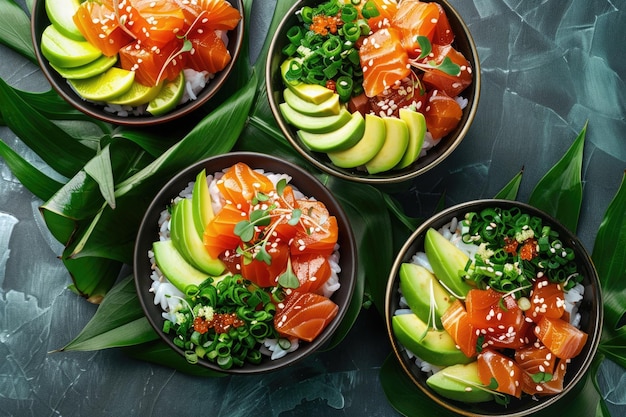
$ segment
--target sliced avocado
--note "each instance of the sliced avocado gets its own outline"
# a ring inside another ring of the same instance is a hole
[[[188,263],[177,250],[174,245],[172,240],[165,241],[158,241],[153,243],[153,250],[156,264],[163,274],[175,287],[184,292],[187,287],[191,285],[198,286],[210,276],[203,272],[198,270]]]
[[[436,277],[452,294],[458,298],[464,298],[467,293],[473,288],[464,278],[465,271],[464,270],[469,260],[468,256],[442,235],[434,229],[431,228],[427,230],[424,244],[426,254]]]
[[[335,93],[328,99],[318,104],[316,104],[310,101],[302,99],[288,88],[283,91],[283,96],[286,103],[292,108],[300,113],[311,116],[329,116],[338,114],[341,108],[339,100],[339,95]]]
[[[401,120],[404,120],[408,127],[409,137],[407,148],[401,160],[394,168],[397,169],[401,169],[410,165],[418,159],[423,145],[426,131],[426,122],[423,114],[406,108],[399,109],[399,116]]]
[[[55,69],[63,78],[70,79],[86,79],[103,73],[113,66],[118,61],[117,56],[108,57],[103,55],[93,61],[81,66],[72,68],[67,68],[59,67],[52,63],[50,63],[51,67]]]
[[[338,129],[334,131],[326,133],[314,133],[298,130],[298,136],[305,146],[314,151],[323,152],[333,152],[347,149],[355,145],[363,136],[365,128],[365,122],[363,116],[358,112],[354,112],[349,121]]]
[[[385,142],[377,154],[369,161],[365,165],[368,172],[372,174],[383,172],[392,169],[402,158],[407,148],[409,139],[409,134],[407,124],[401,119],[390,117],[384,117],[386,132]]]
[[[450,399],[469,403],[473,403],[491,401],[494,399],[493,394],[477,387],[482,385],[479,376],[477,363],[476,361],[466,364],[459,364],[450,366],[443,369],[429,377],[426,381],[427,385],[443,397]]]
[[[207,182],[206,170],[203,169],[196,177],[196,178],[192,192],[192,200],[194,224],[199,237],[203,240],[204,232],[206,226],[214,216],[212,201]]]
[[[400,268],[399,274],[400,280],[400,288],[407,303],[413,312],[423,321],[427,323],[433,320],[437,328],[442,328],[441,317],[452,303],[455,299],[437,280],[435,276],[422,266],[411,263],[403,263]],[[431,319],[431,307],[433,317]]]
[[[334,91],[320,85],[314,84],[310,84],[299,82],[288,81],[285,74],[287,73],[295,58],[291,58],[284,61],[281,65],[281,73],[284,84],[295,94],[302,99],[311,102],[315,104],[319,104],[332,97]]]
[[[56,28],[60,32],[66,36],[76,40],[84,40],[83,35],[77,27],[73,19],[74,14],[78,11],[81,1],[79,0],[45,0],[45,7],[47,15],[50,21]]]
[[[56,66],[63,68],[72,68],[82,66],[94,61],[102,55],[101,51],[85,40],[79,41],[68,37],[57,30],[55,26],[51,24],[45,28],[42,34],[40,46],[42,53],[46,59]]]
[[[182,199],[175,205],[180,207],[181,219],[175,226],[182,226],[180,243],[185,248],[181,253],[183,256],[188,255],[187,261],[196,268],[210,275],[218,275],[224,272],[225,266],[221,260],[212,258],[207,251],[202,240],[198,234],[194,223],[193,210],[193,204],[191,199]]]
[[[410,351],[426,362],[439,366],[447,366],[460,363],[468,363],[473,360],[464,355],[459,349],[450,335],[444,330],[435,330],[430,328],[415,314],[410,313],[392,316],[392,328],[395,335],[399,342]]]
[[[329,152],[328,156],[333,164],[339,167],[346,168],[353,168],[363,165],[372,159],[381,149],[385,141],[386,132],[385,123],[382,118],[371,114],[365,114],[365,127],[363,137],[353,146],[343,151]]]
[[[288,122],[297,128],[312,133],[326,133],[334,131],[346,124],[351,118],[351,114],[345,108],[341,108],[340,112],[336,115],[322,116],[311,116],[303,114],[295,110],[285,102],[279,105],[279,108],[283,116]]]
[[[187,249],[187,245],[185,244],[183,232],[184,229],[182,205],[177,203],[171,207],[170,232],[170,237],[172,241],[174,246],[178,252],[188,263],[193,263],[189,260],[191,259],[191,255]]]

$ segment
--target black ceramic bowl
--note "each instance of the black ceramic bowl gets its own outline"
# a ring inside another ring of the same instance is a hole
[[[387,171],[376,174],[369,174],[363,170],[339,168],[332,163],[326,154],[312,151],[305,146],[297,136],[297,130],[285,120],[279,109],[280,103],[284,102],[283,95],[284,86],[280,72],[280,65],[285,58],[281,51],[288,41],[286,34],[289,28],[298,23],[295,12],[305,6],[314,6],[323,2],[319,0],[301,0],[294,5],[282,20],[272,40],[269,50],[266,66],[266,84],[268,97],[273,114],[280,128],[292,146],[307,160],[322,170],[332,175],[351,181],[374,184],[392,183],[405,181],[423,174],[437,165],[453,152],[463,139],[469,130],[477,111],[480,93],[481,83],[480,65],[477,50],[469,30],[459,13],[445,0],[436,0],[444,9],[455,35],[454,47],[464,55],[471,65],[474,77],[473,82],[461,95],[469,101],[463,112],[463,116],[457,127],[440,141],[435,147],[430,149],[427,154],[404,169]]]
[[[104,110],[104,106],[84,100],[73,90],[66,80],[54,69],[50,65],[47,59],[42,54],[40,44],[42,32],[50,23],[45,7],[45,0],[33,0],[33,4],[31,24],[31,34],[36,56],[43,73],[55,91],[65,100],[78,110],[97,119],[114,124],[141,127],[169,122],[190,114],[208,102],[220,89],[226,81],[238,57],[243,40],[244,28],[243,18],[244,14],[242,0],[228,0],[232,6],[239,10],[242,18],[237,27],[228,34],[229,39],[228,48],[231,56],[231,60],[224,69],[215,75],[198,95],[196,99],[180,105],[170,112],[159,116],[146,115],[122,117]]]
[[[301,341],[298,349],[282,358],[273,360],[264,357],[259,366],[247,363],[242,367],[233,367],[226,372],[211,361],[200,359],[198,364],[220,372],[247,374],[260,373],[276,370],[290,365],[306,357],[324,345],[331,337],[341,322],[351,301],[357,273],[357,252],[356,245],[348,219],[339,203],[325,186],[309,173],[291,163],[272,156],[257,153],[235,152],[212,157],[199,162],[185,169],[170,180],[155,197],[144,216],[139,229],[134,254],[134,276],[139,299],[149,321],[161,338],[175,351],[184,356],[184,351],[173,343],[172,336],[164,333],[162,329],[164,321],[160,305],[154,305],[154,294],[149,291],[152,281],[151,277],[152,267],[148,254],[153,242],[158,240],[158,221],[160,213],[170,204],[172,199],[191,182],[202,169],[206,169],[207,174],[221,171],[239,162],[243,162],[254,169],[261,169],[266,172],[285,173],[292,177],[291,183],[303,193],[324,203],[328,209],[330,214],[336,216],[339,228],[340,262],[341,271],[339,275],[341,285],[331,298],[339,307],[337,315],[315,340],[309,343]]]
[[[462,415],[471,416],[526,416],[552,405],[569,392],[583,376],[588,369],[597,350],[602,327],[603,314],[600,285],[597,272],[591,259],[579,240],[554,218],[527,204],[506,200],[485,199],[464,203],[448,208],[425,221],[408,239],[397,256],[390,274],[386,291],[386,324],[394,352],[402,367],[411,380],[429,397],[444,408]],[[477,212],[490,207],[499,207],[505,209],[516,207],[531,215],[540,217],[545,225],[549,225],[558,232],[563,245],[573,249],[579,273],[584,277],[582,284],[585,288],[584,297],[579,308],[581,315],[580,329],[589,335],[582,352],[568,364],[562,393],[551,396],[539,396],[537,401],[526,394],[519,400],[514,398],[507,407],[492,402],[476,403],[463,403],[444,398],[430,388],[426,383],[427,375],[419,369],[414,360],[410,359],[405,349],[398,341],[392,329],[391,320],[399,304],[399,270],[402,263],[409,262],[415,253],[424,251],[424,240],[426,232],[429,228],[440,229],[455,217],[460,221],[467,212]]]

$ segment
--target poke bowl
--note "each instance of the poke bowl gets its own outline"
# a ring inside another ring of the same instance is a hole
[[[570,392],[589,368],[598,346],[603,318],[600,284],[595,267],[580,241],[554,218],[527,204],[507,200],[487,199],[463,203],[444,210],[425,221],[409,238],[397,256],[391,271],[386,291],[386,325],[395,356],[412,382],[431,399],[446,409],[466,416],[517,416],[530,415],[553,404]]]
[[[94,118],[117,125],[146,126],[168,122],[190,114],[208,102],[224,85],[238,57],[243,40],[243,4],[241,0],[226,0],[192,3],[181,0],[107,0],[100,2],[80,2],[76,0],[34,0],[32,9],[31,32],[36,57],[43,73],[55,91],[74,108]]]
[[[469,130],[478,107],[481,81],[479,60],[473,39],[461,16],[447,1],[389,0],[356,1],[332,0],[301,0],[294,5],[281,21],[270,45],[266,67],[266,88],[272,112],[281,130],[290,143],[303,157],[323,171],[344,179],[371,184],[407,181],[426,172],[444,160],[461,142]]]
[[[356,246],[348,219],[336,199],[315,177],[293,164],[272,156],[245,152],[234,152],[209,158],[184,169],[167,183],[152,201],[140,225],[134,253],[134,275],[140,302],[151,325],[167,344],[191,363],[221,372],[244,374],[269,372],[288,366],[308,356],[327,343],[341,322],[351,301],[356,278]]]

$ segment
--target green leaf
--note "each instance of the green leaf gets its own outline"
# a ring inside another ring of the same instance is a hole
[[[515,201],[517,197],[523,174],[523,169],[515,175],[493,198],[499,199],[503,199]]]
[[[0,0],[0,43],[1,43],[13,49],[32,62],[37,63],[35,55],[33,43],[31,42],[30,27],[30,19],[23,9],[16,3],[12,0]]]
[[[77,172],[94,156],[95,152],[81,144],[78,140],[68,135],[58,126],[47,119],[25,102],[4,80],[0,79],[0,111],[8,127],[31,149],[54,170],[66,177],[71,177]]]
[[[384,392],[389,402],[394,409],[404,416],[421,416],[454,417],[458,415],[449,411],[440,406],[432,400],[421,390],[416,386],[404,371],[400,364],[392,353],[387,358],[382,365],[379,376],[380,382]]]
[[[132,276],[128,276],[120,281],[104,298],[93,317],[79,334],[59,351],[81,351],[94,350],[131,345],[146,342],[157,339],[157,335],[152,328],[145,317],[139,302]]]
[[[83,167],[85,171],[98,185],[102,195],[111,208],[115,209],[114,183],[109,145],[102,150]]]
[[[284,273],[281,274],[278,278],[278,282],[282,287],[287,288],[298,288],[300,284],[298,278],[293,271],[291,262],[291,258],[288,258],[287,267]]]
[[[98,125],[103,132],[109,132],[111,129],[111,125],[92,118],[77,110],[61,97],[54,90],[50,90],[43,92],[31,92],[19,90],[15,90],[15,93],[25,102],[34,109],[38,111],[41,115],[50,120],[77,120],[86,121]]]
[[[398,201],[388,194],[383,194],[383,198],[388,208],[393,215],[411,232],[415,230],[424,219],[413,218],[406,215],[402,207]]]
[[[603,336],[600,349],[616,362],[626,367],[626,344],[619,345],[618,340],[624,342],[626,329],[623,325],[626,308],[626,293],[624,289],[624,279],[626,272],[626,221],[624,214],[626,210],[626,172],[616,194],[607,209],[596,236],[592,256],[601,284],[604,309],[604,321]]]
[[[334,177],[328,177],[326,184],[341,204],[351,221],[351,225],[358,247],[358,268],[365,272],[366,288],[372,295],[374,304],[380,313],[384,315],[384,296],[388,278],[395,255],[395,251],[392,236],[392,226],[390,216],[385,204],[381,204],[384,200],[383,195],[379,190],[372,186],[347,182]],[[367,210],[362,209],[367,206]]]
[[[117,185],[116,190],[116,196],[118,197],[141,187],[144,183],[152,181],[162,181],[182,169],[206,157],[227,152],[231,150],[245,125],[246,119],[254,98],[254,89],[258,81],[255,74],[243,89],[234,94],[193,128],[182,140],[171,147],[151,164]]]
[[[626,368],[626,326],[622,326],[616,330],[608,330],[605,326],[598,349],[601,353],[614,362],[624,368]]]
[[[117,261],[100,257],[90,257],[70,258],[67,249],[62,256],[63,263],[69,272],[73,281],[72,290],[89,301],[95,304],[101,303],[104,297],[113,286],[118,277],[123,265],[122,263]]]
[[[419,35],[421,36],[417,36],[417,41],[420,47],[421,51],[420,55],[416,58],[419,60],[422,59],[426,57],[430,54],[432,50],[432,46],[430,41],[427,36],[423,36]]]
[[[558,219],[567,228],[574,233],[576,233],[582,200],[582,183],[581,178],[583,151],[587,125],[586,123],[578,136],[564,156],[552,167],[536,185],[529,198],[529,204],[544,211]]]
[[[4,141],[0,140],[0,155],[4,160],[17,179],[32,193],[40,199],[45,200],[49,198],[59,189],[63,186],[63,184],[49,177],[34,167],[8,146],[6,145]]]

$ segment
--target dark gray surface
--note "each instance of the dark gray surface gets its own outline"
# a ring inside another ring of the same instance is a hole
[[[36,210],[40,202],[21,186],[0,160],[0,351],[0,416],[129,416],[198,415],[199,411],[215,416],[397,416],[387,403],[378,380],[379,367],[390,350],[382,320],[372,311],[365,311],[342,346],[281,373],[254,377],[233,377],[218,379],[198,379],[161,367],[131,360],[115,350],[86,353],[49,353],[74,337],[92,316],[96,308],[65,289],[71,278],[56,257],[62,249],[49,235]],[[449,159],[417,180],[403,199],[411,215],[429,216],[444,190],[447,205],[478,198],[491,197],[523,167],[524,175],[519,200],[526,201],[538,179],[562,156],[588,119],[589,123],[584,162],[584,202],[578,233],[590,253],[600,221],[621,180],[626,164],[626,99],[625,94],[626,56],[623,52],[626,4],[622,1],[588,0],[547,1],[477,0],[473,2],[456,0],[450,2],[457,7],[473,34],[482,64],[483,88],[478,114],[468,136]],[[0,45],[0,76],[11,85],[31,92],[49,89],[37,67]],[[626,416],[626,383],[623,371],[605,362],[600,379],[610,405],[617,402],[612,416]],[[37,165],[42,165],[8,129],[0,127],[0,138]],[[266,21],[275,2],[268,0],[257,0],[253,24]]]

